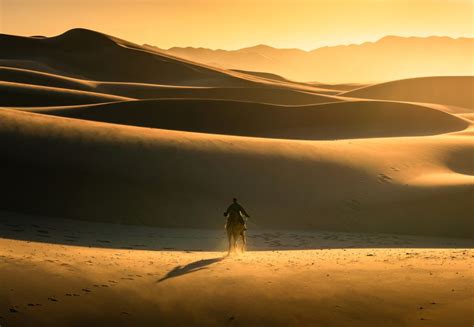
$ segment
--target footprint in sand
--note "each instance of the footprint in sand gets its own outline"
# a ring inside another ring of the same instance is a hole
[[[385,174],[379,174],[378,176],[379,182],[381,182],[388,183],[392,181],[392,178],[389,176]]]
[[[54,298],[50,297],[48,297],[48,300],[54,302],[58,302],[58,300]]]

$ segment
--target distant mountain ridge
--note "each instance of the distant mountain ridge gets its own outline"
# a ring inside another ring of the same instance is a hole
[[[412,37],[386,36],[375,42],[367,42],[360,44],[321,47],[310,51],[298,49],[279,49],[264,44],[235,50],[228,50],[186,47],[173,47],[169,49],[162,49],[149,45],[144,45],[167,54],[210,65],[228,69],[244,70],[273,73],[297,81],[315,81],[327,83],[371,83],[424,76],[451,76],[474,75],[474,38],[455,38],[438,36],[422,37]]]

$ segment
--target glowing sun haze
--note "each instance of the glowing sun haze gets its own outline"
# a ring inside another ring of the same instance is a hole
[[[386,35],[415,36],[441,35],[454,37],[473,36],[473,19],[474,1],[468,0],[281,0],[93,0],[0,0],[0,32],[9,34],[54,36],[74,27],[90,28],[138,43],[149,43],[160,47],[187,46],[229,49],[235,49],[258,44],[265,44],[281,48],[299,48],[309,50],[322,46],[374,41]]]

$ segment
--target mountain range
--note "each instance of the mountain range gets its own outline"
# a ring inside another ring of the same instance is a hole
[[[220,68],[274,73],[295,81],[331,83],[372,83],[424,76],[449,76],[474,75],[474,38],[455,38],[435,36],[425,37],[411,37],[387,36],[375,42],[367,42],[359,44],[323,47],[310,51],[306,51],[298,49],[280,49],[265,45],[261,45],[235,50],[228,50],[187,47],[175,47],[164,49],[145,44],[144,46],[171,55]]]

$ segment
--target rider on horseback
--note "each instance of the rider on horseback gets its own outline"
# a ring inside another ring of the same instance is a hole
[[[244,216],[248,218],[250,217],[242,206],[238,203],[236,198],[233,198],[233,202],[228,208],[224,214],[224,216],[228,218],[227,221],[227,226],[232,219],[237,219],[240,223],[244,225],[244,230],[247,230],[246,226],[245,221],[242,216]]]

